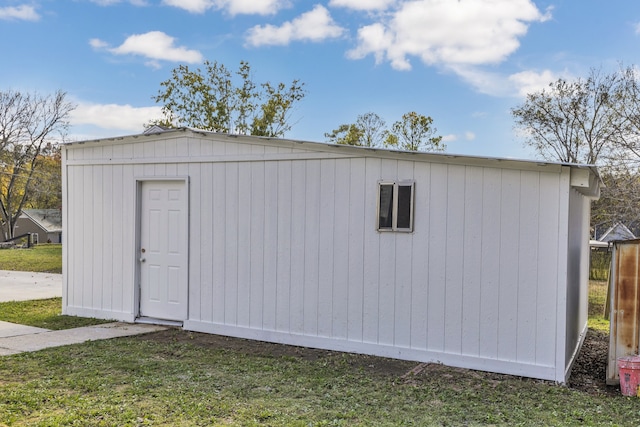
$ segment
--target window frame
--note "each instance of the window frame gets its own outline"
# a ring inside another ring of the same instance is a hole
[[[393,181],[389,180],[378,180],[377,201],[377,210],[376,229],[380,232],[397,232],[412,233],[414,228],[415,185],[415,180],[397,180]],[[410,187],[410,198],[408,216],[409,214],[409,227],[398,227],[398,213],[400,208],[399,203],[399,187]],[[381,208],[383,208],[381,198],[383,186],[392,186],[393,190],[391,202],[392,207],[391,212],[391,226],[381,227]]]

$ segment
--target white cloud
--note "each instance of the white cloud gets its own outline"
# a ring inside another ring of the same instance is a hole
[[[114,48],[109,48],[107,43],[99,39],[90,39],[90,45],[97,49],[106,49],[110,52],[116,55],[136,55],[145,57],[151,60],[150,64],[156,66],[158,60],[177,62],[197,63],[203,60],[202,54],[196,50],[191,50],[181,46],[175,46],[175,38],[159,31],[152,31],[147,33],[129,36],[122,45]]]
[[[447,134],[449,135],[444,135],[441,142],[448,143],[457,141],[461,138],[457,135],[455,134]],[[475,140],[476,136],[475,133],[474,133],[470,131],[466,131],[463,135],[464,140],[469,141]]]
[[[124,2],[130,3],[131,4],[135,6],[147,6],[148,4],[146,0],[91,0],[92,2],[97,4],[101,6],[109,6]]]
[[[115,130],[119,130],[134,133],[141,133],[144,129],[144,125],[154,119],[162,117],[162,110],[160,106],[146,107],[133,107],[130,105],[106,104],[99,104],[79,102],[76,109],[72,111],[70,118],[72,126],[85,125],[92,125],[102,129]]]
[[[187,11],[191,13],[196,13],[200,14],[203,13],[210,8],[214,7],[215,2],[211,0],[163,0],[163,4],[170,6],[177,7]]]
[[[103,49],[108,48],[108,44],[105,42],[99,39],[94,38],[89,41],[89,44],[95,49]]]
[[[0,8],[0,20],[14,20],[37,21],[40,19],[40,15],[35,10],[34,6],[26,5],[19,5],[21,6],[9,7],[4,7]]]
[[[516,73],[506,76],[498,73],[485,71],[477,67],[471,66],[455,66],[450,68],[454,72],[468,83],[474,87],[478,92],[493,96],[500,96],[523,97],[527,94],[543,89],[550,83],[561,77],[560,75],[549,70],[545,70],[538,72],[529,70]],[[563,77],[569,77],[565,72]]]
[[[364,11],[380,11],[385,10],[396,2],[396,0],[332,0],[328,3],[330,7],[342,7],[355,10]]]
[[[530,93],[537,92],[547,87],[552,82],[558,80],[559,76],[549,70],[545,70],[540,73],[533,71],[526,71],[514,74],[508,77],[508,79],[515,87],[519,95],[523,97]]]
[[[201,14],[206,12],[209,9],[226,10],[230,15],[245,14],[252,14],[267,15],[274,14],[279,10],[289,5],[289,0],[163,0],[163,4],[185,10],[191,13]]]
[[[388,21],[375,23],[358,29],[358,45],[346,54],[353,59],[361,59],[371,54],[376,58],[376,62],[389,61],[392,67],[399,70],[411,70],[410,56],[418,57],[427,65],[463,66],[499,63],[504,60],[519,47],[519,38],[525,35],[531,22],[541,22],[549,19],[549,13],[542,14],[531,0],[418,0],[402,3]]]
[[[250,29],[247,34],[246,40],[248,45],[252,46],[271,45],[286,45],[295,40],[318,42],[330,38],[336,38],[341,36],[345,30],[334,22],[328,10],[324,7],[320,5],[316,5],[312,10],[303,14],[291,21],[285,23],[278,27],[272,25],[256,26]]]
[[[514,89],[506,77],[497,73],[485,71],[477,67],[456,65],[449,68],[479,92],[485,94],[495,96],[510,96],[514,95]]]

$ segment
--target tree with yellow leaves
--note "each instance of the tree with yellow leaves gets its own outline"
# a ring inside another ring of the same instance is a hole
[[[66,93],[59,91],[52,95],[45,96],[10,90],[0,92],[0,218],[4,240],[13,238],[15,224],[23,209],[28,206],[48,178],[42,178],[46,173],[42,166],[47,163],[47,158],[55,153],[58,143],[65,138],[68,127],[68,118],[75,106],[66,101]]]

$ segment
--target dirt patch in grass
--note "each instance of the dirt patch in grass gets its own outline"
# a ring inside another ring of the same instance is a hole
[[[354,368],[376,377],[395,378],[401,383],[418,385],[434,381],[456,385],[464,384],[467,379],[479,380],[483,383],[497,385],[513,376],[449,367],[437,364],[429,364],[363,355],[348,355],[338,352],[255,341],[202,333],[188,332],[174,329],[143,336],[147,339],[162,343],[183,343],[214,350],[229,351],[254,357],[273,358],[291,358],[317,362],[324,364],[346,363]],[[567,387],[593,395],[620,395],[618,386],[606,386],[606,367],[608,355],[608,334],[598,331],[590,330],[572,370],[572,374]],[[541,382],[540,380],[519,378],[523,381]]]
[[[603,332],[590,329],[580,352],[574,364],[570,378],[568,382],[568,387],[592,394],[620,395],[619,386],[606,386],[606,369],[608,361],[608,353],[609,335]]]

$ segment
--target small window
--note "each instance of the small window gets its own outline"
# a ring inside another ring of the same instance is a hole
[[[378,190],[378,231],[396,231],[411,232],[413,229],[413,204],[414,182],[380,182]]]

